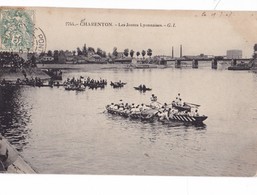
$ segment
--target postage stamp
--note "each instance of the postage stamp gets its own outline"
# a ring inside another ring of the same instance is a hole
[[[24,51],[33,48],[34,32],[34,11],[32,10],[14,9],[9,9],[5,10],[0,10],[0,38],[1,36],[0,43],[0,48],[1,50],[18,51]]]

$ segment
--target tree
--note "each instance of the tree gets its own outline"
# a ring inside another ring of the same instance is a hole
[[[255,44],[254,47],[254,51],[257,51],[257,44]]]
[[[58,62],[58,58],[59,52],[58,50],[54,50],[54,54],[53,55],[55,64],[56,63]]]
[[[115,47],[114,46],[112,55],[116,57],[117,57],[118,53],[117,51],[117,47]]]
[[[80,48],[78,46],[77,49],[77,54],[78,56],[82,55],[82,52]]]
[[[142,50],[141,54],[143,57],[143,59],[146,54],[146,51],[144,50]]]
[[[85,56],[87,56],[88,52],[87,51],[86,45],[85,43],[82,50],[82,54]]]
[[[95,49],[92,47],[88,47],[88,53],[92,53],[95,54]]]
[[[52,57],[52,52],[53,51],[49,50],[48,49],[47,56]]]
[[[103,52],[101,48],[97,48],[97,50],[96,54],[97,54],[102,57]]]
[[[137,57],[137,59],[140,54],[140,52],[138,50],[136,53]]]
[[[105,58],[107,57],[107,55],[105,51],[102,52],[102,57]]]
[[[74,49],[72,52],[73,56],[77,55],[76,54],[76,51]]]
[[[129,49],[125,49],[124,52],[124,54],[127,58],[129,54]]]
[[[39,56],[39,58],[43,58],[41,57],[45,56],[45,52],[41,52]]]
[[[131,49],[130,54],[131,58],[133,58],[134,54],[134,50]]]
[[[152,54],[152,50],[149,48],[147,51],[147,55],[151,58]]]

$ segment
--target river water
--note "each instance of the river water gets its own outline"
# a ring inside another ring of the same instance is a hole
[[[208,66],[200,66],[199,69],[184,68],[180,69],[171,68],[165,69],[102,70],[88,71],[70,70],[63,73],[64,78],[70,77],[89,76],[95,79],[103,78],[109,81],[122,81],[127,83],[124,88],[114,89],[109,85],[104,89],[91,90],[87,88],[85,92],[65,91],[63,87],[47,88],[29,87],[25,86],[14,90],[0,91],[0,121],[2,134],[20,151],[22,156],[40,173],[84,174],[166,175],[221,176],[252,176],[256,173],[257,159],[257,75],[251,72],[243,71],[235,72],[221,69],[213,70]],[[113,116],[104,112],[106,105],[112,102],[118,102],[121,98],[124,102],[133,103],[149,103],[152,92],[158,96],[158,102],[169,103],[174,99],[179,91],[184,101],[200,104],[200,113],[209,116],[204,125],[199,127],[177,123],[163,124],[159,122],[149,123],[127,119],[117,116]],[[132,88],[140,84],[144,84],[154,89],[150,92],[140,93]]]

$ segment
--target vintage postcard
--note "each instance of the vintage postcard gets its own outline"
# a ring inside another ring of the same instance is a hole
[[[198,176],[255,176],[257,169],[257,101],[257,12],[207,11],[180,11],[93,9],[18,7],[0,7],[0,173],[116,175]]]

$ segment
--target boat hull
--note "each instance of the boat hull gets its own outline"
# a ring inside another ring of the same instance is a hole
[[[151,122],[158,119],[157,115],[158,111],[159,110],[153,109],[145,110],[141,112],[134,113],[124,112],[126,111],[114,110],[112,109],[107,106],[106,108],[108,113],[112,114],[113,115],[117,115],[128,117],[132,119],[140,119],[143,121],[147,121]],[[202,115],[204,116],[191,116],[187,114],[175,114],[172,116],[169,117],[171,118],[160,120],[163,121],[170,121],[187,123],[194,124],[201,124],[209,117]],[[123,113],[127,113],[125,114],[123,115]]]

